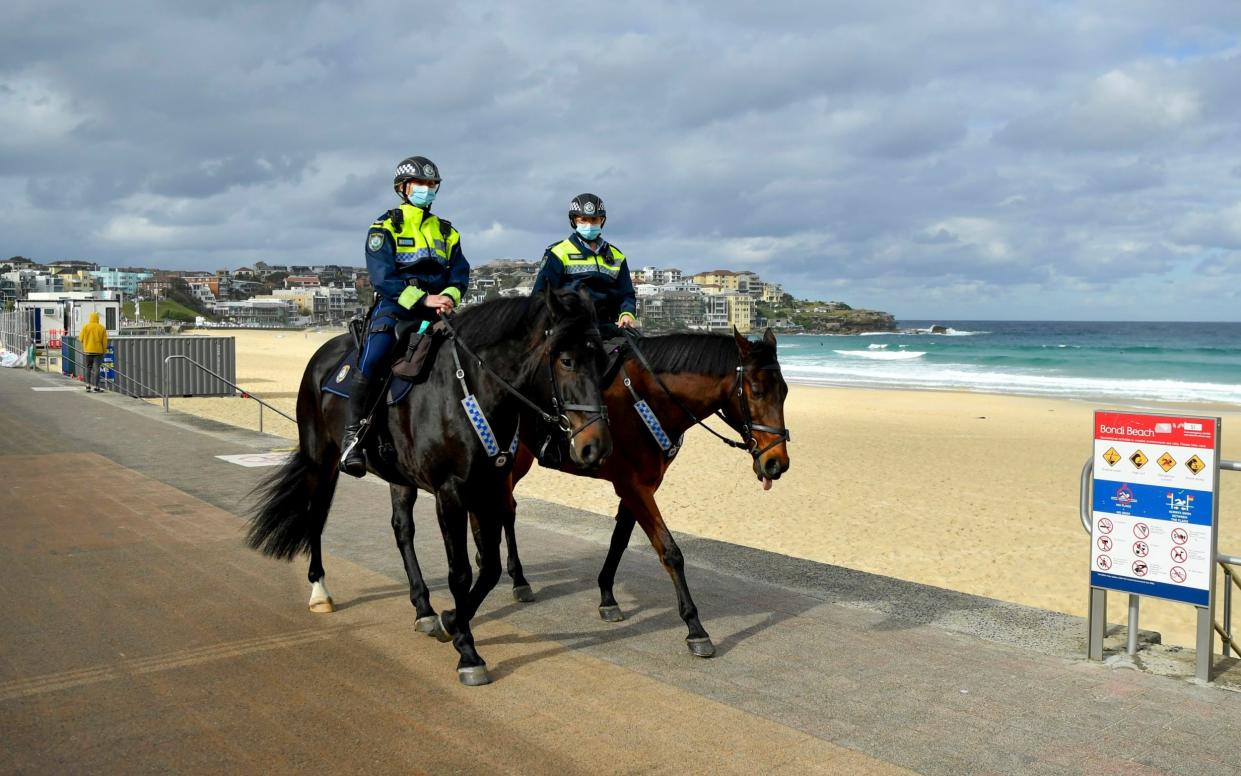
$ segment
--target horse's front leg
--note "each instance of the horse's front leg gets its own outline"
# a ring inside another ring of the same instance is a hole
[[[609,622],[619,622],[624,620],[624,615],[614,596],[613,589],[616,571],[630,540],[635,521],[623,498],[618,505],[614,528],[608,552],[598,578],[601,600],[599,607],[599,612],[602,619]]]
[[[472,686],[486,684],[491,681],[485,662],[476,650],[470,624],[475,612],[500,575],[498,524],[494,510],[478,509],[481,565],[478,583],[471,590],[472,573],[468,544],[468,511],[456,489],[442,488],[437,494],[437,514],[444,541],[449,569],[449,586],[454,599],[455,608],[441,612],[440,619],[444,631],[451,639],[460,656],[457,670],[460,682]]]
[[[685,577],[683,556],[662,517],[652,493],[640,490],[618,493],[638,524],[642,527],[661,562],[672,579],[677,594],[679,614],[688,627],[687,646],[694,655],[701,657],[712,657],[715,653],[715,647],[701,623]]]
[[[391,522],[397,547],[402,557],[409,584],[410,600],[416,611],[415,630],[438,637],[443,635],[436,612],[430,603],[429,594],[414,548],[415,525],[413,518],[413,510],[417,497],[417,488],[390,483],[390,494],[392,506]]]

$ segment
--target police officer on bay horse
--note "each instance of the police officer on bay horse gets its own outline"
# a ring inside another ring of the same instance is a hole
[[[348,404],[346,426],[342,440],[340,470],[357,478],[366,474],[366,459],[359,443],[362,421],[373,407],[387,375],[396,342],[395,326],[398,320],[430,321],[455,309],[468,286],[469,264],[462,253],[459,234],[450,223],[430,212],[442,179],[436,165],[423,156],[412,156],[398,163],[392,186],[403,203],[381,215],[371,226],[366,239],[366,264],[377,299],[367,320],[358,371]]]
[[[593,194],[584,193],[572,198],[568,210],[569,222],[574,231],[568,237],[548,247],[531,293],[536,295],[545,287],[586,287],[591,294],[604,337],[619,333],[613,327],[631,328],[636,326],[636,298],[625,256],[620,250],[600,236],[607,216],[603,201]]]

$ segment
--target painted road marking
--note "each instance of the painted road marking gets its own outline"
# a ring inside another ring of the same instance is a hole
[[[85,388],[80,386],[74,387],[75,386],[39,387],[33,387],[32,385],[31,390],[41,392],[85,392]]]
[[[216,458],[245,467],[251,468],[277,466],[285,464],[292,455],[288,452],[270,452],[262,453],[235,455],[217,455]]]

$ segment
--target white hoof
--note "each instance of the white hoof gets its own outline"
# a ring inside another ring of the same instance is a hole
[[[335,611],[333,600],[327,590],[323,580],[312,583],[312,590],[310,599],[308,604],[310,611],[317,613],[331,613]]]

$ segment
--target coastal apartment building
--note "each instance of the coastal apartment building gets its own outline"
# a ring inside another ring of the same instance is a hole
[[[637,298],[638,316],[644,329],[655,331],[665,331],[688,328],[702,328],[704,324],[705,304],[705,295],[696,291],[662,291]]]
[[[705,294],[705,325],[709,331],[731,332],[734,328],[744,335],[752,330],[756,316],[755,300],[748,293],[734,292],[711,292]]]
[[[316,322],[326,322],[343,320],[363,311],[358,300],[357,290],[351,287],[319,287],[310,287],[279,289],[273,290],[269,297],[254,297],[259,299],[266,298],[282,299],[291,302],[300,314],[307,316]]]
[[[128,296],[134,296],[138,294],[139,282],[151,278],[153,273],[127,271],[106,267],[102,267],[87,274],[99,280],[103,289],[118,291]]]
[[[283,299],[256,297],[248,300],[216,302],[212,308],[216,315],[229,321],[243,325],[288,326],[297,312],[291,301]]]

